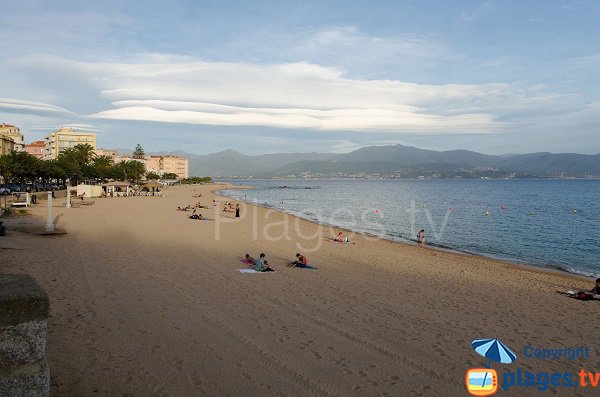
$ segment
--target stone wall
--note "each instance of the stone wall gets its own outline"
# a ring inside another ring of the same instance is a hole
[[[50,376],[45,353],[47,333],[47,324],[49,305],[48,297],[44,290],[30,277],[25,275],[0,274],[0,396],[10,396],[14,397],[25,396],[48,396]]]

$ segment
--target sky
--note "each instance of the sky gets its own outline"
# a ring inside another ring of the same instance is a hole
[[[466,149],[491,154],[546,152],[600,153],[600,1],[505,0],[489,1],[235,1],[14,1],[0,0],[4,17],[0,30],[0,122],[18,125],[29,143],[64,125],[98,133],[99,148],[133,148],[139,142],[147,152],[180,150],[203,155],[231,148],[247,154],[294,152],[348,152],[365,146],[401,144],[436,150]]]

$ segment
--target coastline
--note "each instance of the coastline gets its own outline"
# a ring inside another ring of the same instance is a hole
[[[600,347],[596,346],[597,325],[589,319],[599,302],[584,302],[558,295],[555,290],[591,288],[589,281],[573,275],[556,274],[478,257],[357,236],[356,244],[318,243],[320,236],[329,234],[329,229],[271,208],[242,204],[242,218],[212,208],[199,210],[212,221],[190,220],[190,212],[178,212],[175,207],[200,202],[210,208],[212,200],[237,201],[213,193],[224,185],[174,186],[164,190],[164,197],[97,198],[93,206],[65,209],[60,198],[52,210],[66,236],[42,237],[17,231],[27,224],[44,224],[46,211],[42,204],[32,208],[28,217],[7,218],[8,235],[0,239],[0,272],[31,274],[44,288],[51,299],[47,351],[52,378],[51,395],[227,395],[350,396],[365,397],[385,395],[464,396],[465,370],[482,366],[486,361],[472,350],[470,342],[476,338],[498,337],[520,356],[516,367],[537,371],[579,371],[584,362],[531,360],[522,356],[522,346],[552,347],[589,345],[594,361],[600,354]],[[247,252],[255,256],[264,251],[276,272],[268,274],[241,274],[237,269],[247,267],[238,260]],[[318,270],[288,268],[285,264],[300,250]],[[504,392],[508,396],[523,395],[523,389]],[[572,390],[564,389],[553,395],[572,396]],[[287,234],[284,222],[293,223]]]
[[[427,246],[422,248],[434,250],[445,253],[468,256],[484,259],[500,265],[510,265],[517,269],[556,274],[573,277],[576,279],[583,280],[590,282],[596,279],[595,276],[583,274],[566,270],[557,266],[539,265],[529,263],[516,259],[495,257],[481,253],[464,251],[456,248],[444,247],[438,246],[434,244],[427,244]],[[211,192],[221,197],[241,202],[251,206],[256,206],[268,210],[275,210],[295,218],[340,231],[370,238],[377,238],[397,244],[414,247],[418,246],[415,242],[402,240],[389,235],[376,235],[363,231],[350,229],[336,225],[325,223],[301,214],[286,211],[277,207],[264,205],[240,199],[221,193],[222,189],[214,189]],[[234,190],[243,190],[254,189],[257,187],[242,185],[238,186],[227,182],[218,182],[229,187],[223,191]]]

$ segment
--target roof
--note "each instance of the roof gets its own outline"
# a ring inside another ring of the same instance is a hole
[[[104,186],[109,186],[120,187],[131,186],[131,183],[127,182],[119,181],[114,181],[101,185]]]
[[[148,188],[155,188],[162,187],[164,186],[160,183],[155,181],[151,181],[144,184],[144,186]]]

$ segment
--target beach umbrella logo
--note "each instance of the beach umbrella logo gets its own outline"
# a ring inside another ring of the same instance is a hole
[[[511,364],[516,360],[517,356],[511,349],[496,338],[491,339],[476,339],[471,343],[474,350],[479,354],[487,359],[486,367],[490,368],[490,361],[493,361],[505,364]]]
[[[509,347],[505,345],[496,338],[491,339],[477,339],[472,342],[473,349],[479,354],[487,359],[485,368],[473,368],[467,371],[465,380],[467,390],[471,395],[478,396],[489,396],[496,393],[498,389],[498,376],[496,371],[490,368],[490,362],[493,361],[506,364],[512,363],[516,360],[517,356]]]

